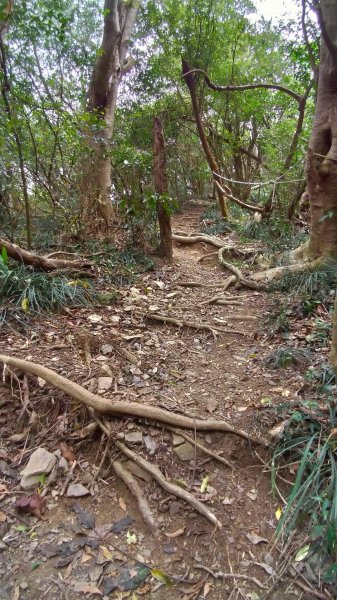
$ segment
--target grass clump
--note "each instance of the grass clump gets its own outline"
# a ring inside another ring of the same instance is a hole
[[[295,529],[303,534],[307,539],[303,560],[308,561],[319,582],[320,578],[325,582],[333,585],[334,594],[337,590],[337,465],[336,460],[337,438],[336,401],[331,397],[324,402],[303,403],[291,412],[282,439],[274,453],[272,461],[272,480],[275,491],[278,469],[282,465],[282,474],[286,465],[295,466],[295,478],[285,507],[277,528],[277,535],[286,541]]]
[[[0,256],[0,300],[2,306],[0,310],[0,323],[4,322],[9,310],[21,311],[25,314],[37,314],[43,312],[49,312],[62,309],[63,307],[71,305],[87,305],[92,297],[88,283],[82,280],[70,281],[63,277],[58,276],[54,277],[48,275],[48,274],[23,265],[19,265],[11,266],[5,256]]]
[[[143,253],[135,249],[128,248],[120,250],[115,247],[108,244],[99,247],[100,251],[97,255],[93,254],[93,258],[104,267],[104,276],[105,280],[117,286],[121,286],[133,284],[137,279],[137,275],[154,269],[155,265],[153,260]]]
[[[269,354],[266,360],[266,365],[273,369],[286,368],[292,365],[304,366],[309,362],[311,358],[311,354],[309,350],[298,348],[294,348],[283,346],[279,346],[276,350]]]

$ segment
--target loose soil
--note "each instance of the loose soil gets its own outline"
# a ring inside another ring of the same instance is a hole
[[[275,583],[268,596],[272,599],[314,598],[311,592],[303,592],[289,575],[279,578],[278,564],[279,552],[273,540],[279,498],[271,493],[270,475],[262,463],[270,459],[270,450],[250,443],[236,435],[212,432],[195,436],[200,442],[232,463],[234,471],[197,450],[191,460],[182,462],[173,451],[172,434],[162,426],[128,419],[112,419],[114,439],[134,431],[143,431],[143,443],[132,445],[133,449],[157,465],[169,480],[181,482],[213,511],[222,524],[222,530],[215,530],[210,523],[183,502],[167,494],[154,482],[138,481],[152,509],[159,531],[157,538],[150,533],[140,516],[136,500],[113,472],[110,463],[118,454],[111,443],[99,475],[94,478],[108,441],[98,431],[92,439],[81,438],[81,431],[92,419],[87,411],[62,393],[30,376],[28,413],[35,418],[35,429],[17,443],[10,437],[24,431],[27,423],[16,378],[0,387],[0,418],[2,474],[0,493],[0,528],[2,543],[0,550],[0,599],[23,600],[39,598],[76,600],[80,598],[139,598],[223,600],[241,598],[257,600]],[[217,264],[215,256],[198,263],[198,259],[213,249],[200,243],[190,246],[176,245],[173,265],[158,264],[155,270],[142,276],[134,286],[121,291],[116,304],[67,310],[64,314],[35,319],[29,331],[15,327],[1,330],[0,352],[38,362],[96,392],[98,377],[112,377],[113,387],[102,395],[161,407],[191,417],[224,420],[255,437],[267,437],[269,431],[278,421],[276,414],[267,408],[296,395],[303,384],[298,371],[271,371],[264,362],[274,343],[266,336],[265,321],[270,299],[267,294],[241,289],[227,293],[240,298],[231,305],[202,304],[221,291],[221,284],[228,275]],[[87,486],[92,495],[78,499],[59,496],[67,473],[60,470],[45,496],[47,509],[43,520],[16,514],[13,503],[23,493],[19,485],[21,472],[33,450],[41,445],[54,453],[62,441],[73,447],[78,463],[73,480]],[[205,322],[234,332],[221,333],[215,340],[210,333],[142,319],[134,314],[136,307],[194,322]],[[174,231],[199,231],[201,208],[197,206],[174,218]],[[150,574],[132,589],[113,589],[113,581],[120,580],[123,567],[129,582],[145,565],[161,572]],[[96,518],[96,529],[87,529],[79,524],[72,506],[76,503]],[[183,287],[178,283],[191,281],[214,287]],[[174,580],[172,587],[164,586],[161,571]],[[120,526],[121,533],[112,532],[112,525],[128,517]],[[208,475],[209,488],[202,493],[199,488]],[[137,364],[132,364],[121,349],[131,353]],[[150,435],[154,449],[144,441]]]

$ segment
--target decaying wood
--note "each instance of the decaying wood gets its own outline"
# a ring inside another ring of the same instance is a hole
[[[139,511],[144,521],[148,526],[152,533],[156,533],[156,525],[152,513],[151,509],[138,483],[130,471],[125,468],[120,461],[116,460],[111,463],[116,473],[125,484],[128,488],[131,493],[136,499],[138,503]]]
[[[92,263],[87,260],[69,260],[58,258],[49,258],[46,256],[41,256],[26,250],[10,242],[3,238],[0,238],[0,248],[2,247],[6,248],[8,256],[13,259],[24,264],[34,266],[46,271],[51,271],[57,269],[70,269],[77,270],[83,268],[89,268]]]
[[[188,442],[193,445],[204,453],[233,470],[235,469],[234,465],[229,461],[212,451],[202,444],[196,440],[192,438],[187,434],[183,431],[169,426],[165,427],[177,435],[181,436]]]
[[[86,406],[100,413],[114,415],[127,415],[135,417],[169,424],[170,425],[198,431],[222,431],[240,436],[252,443],[268,445],[266,440],[255,438],[244,431],[233,427],[228,423],[224,421],[194,419],[183,415],[173,413],[157,407],[151,406],[141,405],[135,402],[122,401],[115,401],[107,399],[88,391],[80,385],[62,376],[48,368],[36,363],[18,358],[0,354],[0,361],[5,365],[16,367],[43,379],[55,387],[63,391]]]
[[[161,472],[159,468],[149,462],[119,441],[115,441],[115,445],[129,458],[130,458],[153,477],[161,486],[164,490],[187,502],[193,508],[202,515],[218,528],[222,530],[222,524],[212,512],[207,509],[208,508],[186,490],[168,481]]]

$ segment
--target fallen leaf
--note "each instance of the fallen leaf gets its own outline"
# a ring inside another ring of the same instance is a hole
[[[18,499],[16,501],[14,505],[15,509],[20,513],[28,514],[32,514],[40,519],[42,518],[42,514],[45,509],[45,503],[43,499],[38,492],[35,491],[34,493],[28,496],[22,496]]]
[[[213,413],[216,409],[217,408],[219,403],[217,399],[213,397],[212,397],[207,400],[207,406],[206,408],[209,413]]]
[[[46,385],[46,380],[40,377],[37,378],[37,379],[39,387],[42,388]]]
[[[151,574],[156,580],[165,585],[169,587],[171,587],[173,584],[172,580],[161,570],[159,569],[151,569]]]
[[[111,561],[113,560],[113,556],[111,551],[107,548],[105,546],[101,545],[99,547],[103,555],[107,560]]]
[[[256,545],[260,543],[268,543],[268,540],[253,533],[252,534],[248,533],[247,532],[246,536],[250,542]]]
[[[70,462],[74,462],[76,459],[76,457],[72,448],[64,442],[61,442],[60,444],[60,448],[62,456],[67,460]]]
[[[95,586],[88,585],[87,583],[81,582],[77,582],[74,586],[74,591],[76,592],[94,594],[103,595],[103,593]]]
[[[255,501],[257,498],[257,490],[253,489],[248,492],[247,491],[247,495],[251,500]]]
[[[0,511],[0,523],[2,523],[6,521],[7,519],[7,515],[2,511]]]
[[[136,534],[132,533],[128,531],[126,536],[127,540],[127,544],[129,545],[136,544],[137,542],[137,538]]]
[[[207,580],[204,586],[203,593],[203,598],[206,598],[209,593],[211,589],[211,585]]]
[[[122,510],[126,512],[127,509],[126,504],[123,497],[121,495],[119,498],[119,505]]]
[[[96,314],[92,314],[88,316],[88,320],[93,323],[98,323],[102,321],[102,316]]]
[[[309,544],[302,547],[298,550],[294,559],[295,562],[299,562],[305,559],[306,558],[308,554],[310,549],[310,545]]]
[[[209,482],[210,477],[208,476],[210,475],[207,475],[203,478],[200,489],[201,493],[205,493],[207,490]]]
[[[279,506],[276,511],[275,514],[276,519],[279,521],[282,515],[282,508]]]

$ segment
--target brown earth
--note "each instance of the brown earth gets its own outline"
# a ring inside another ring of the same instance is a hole
[[[155,482],[139,482],[153,512],[159,531],[157,538],[150,533],[140,516],[136,500],[113,472],[110,463],[118,455],[111,441],[102,469],[94,479],[108,440],[97,432],[93,439],[80,439],[80,431],[91,419],[87,411],[61,392],[30,376],[28,414],[36,414],[35,432],[25,434],[18,444],[9,437],[24,430],[27,424],[22,408],[22,396],[15,379],[0,388],[0,411],[1,457],[12,471],[1,476],[0,502],[0,599],[23,600],[39,598],[76,600],[85,597],[139,598],[232,600],[242,598],[256,600],[268,597],[273,599],[314,598],[313,592],[304,592],[286,571],[283,578],[278,566],[279,550],[273,539],[277,521],[275,514],[281,500],[272,494],[270,476],[262,463],[270,459],[270,450],[250,443],[238,435],[212,432],[196,436],[200,442],[232,463],[234,471],[197,450],[195,457],[183,463],[173,451],[172,434],[164,427],[131,419],[113,419],[113,437],[140,430],[153,441],[154,451],[143,443],[132,445],[133,449],[158,466],[169,480],[181,482],[213,511],[222,524],[222,531],[216,529],[189,506],[164,492]],[[265,436],[278,421],[265,402],[275,405],[298,394],[303,381],[297,371],[270,371],[264,361],[273,346],[265,331],[265,320],[270,300],[266,294],[243,289],[227,293],[229,300],[234,294],[240,298],[224,306],[203,303],[220,292],[226,275],[211,257],[199,263],[198,258],[212,249],[199,245],[176,247],[172,266],[158,264],[155,271],[143,275],[135,286],[122,290],[116,305],[66,310],[65,314],[34,320],[30,330],[2,329],[0,352],[38,362],[96,392],[98,377],[112,377],[115,399],[126,399],[160,407],[192,417],[224,420],[255,437]],[[61,470],[45,495],[47,506],[44,520],[16,514],[13,504],[21,495],[19,474],[35,447],[43,446],[54,453],[62,441],[73,447],[78,464],[73,477],[92,491],[89,497],[77,499],[59,496],[66,475]],[[213,338],[209,332],[145,320],[135,315],[135,307],[229,330]],[[134,590],[109,590],[109,582],[120,581],[122,567],[129,581],[144,564],[161,572],[148,575]],[[201,208],[195,207],[188,214],[175,216],[174,230],[195,231],[199,229]],[[80,527],[72,508],[75,502],[96,518],[96,530]],[[128,515],[133,520],[119,533],[111,532],[111,526]],[[187,280],[215,287],[183,287],[178,284]],[[161,571],[173,580],[172,588],[163,584]],[[199,488],[207,475],[209,479],[209,488],[202,493]],[[128,361],[125,349],[136,359],[136,365]]]

